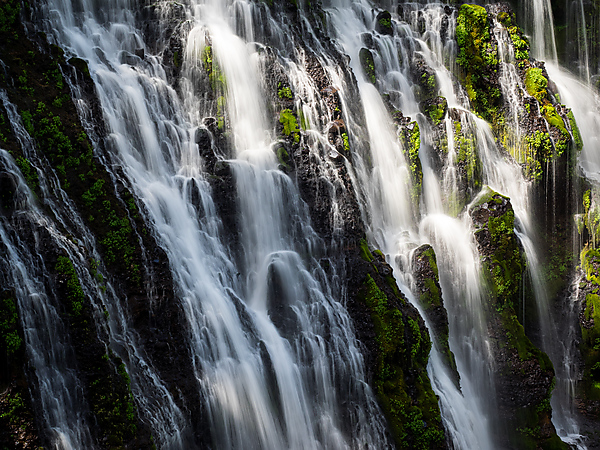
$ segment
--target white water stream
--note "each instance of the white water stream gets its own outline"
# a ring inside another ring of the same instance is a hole
[[[167,254],[179,301],[184,309],[199,398],[208,414],[214,448],[249,449],[301,449],[388,448],[385,424],[366,379],[364,364],[349,316],[342,304],[344,289],[336,279],[343,276],[343,264],[332,260],[334,276],[326,275],[317,260],[327,248],[311,227],[308,212],[293,180],[278,169],[275,130],[277,118],[269,117],[264,83],[265,39],[278,53],[308,124],[307,145],[324,172],[332,174],[331,162],[319,155],[319,147],[328,147],[323,100],[309,76],[305,56],[300,49],[289,51],[292,30],[273,19],[265,6],[245,0],[190,0],[182,3],[186,18],[179,93],[170,85],[160,57],[151,54],[136,23],[132,1],[114,0],[99,7],[95,1],[49,0],[43,9],[46,30],[69,55],[85,59],[97,88],[109,136],[106,168],[118,166],[143,206],[158,242]],[[510,197],[517,219],[517,231],[526,251],[542,322],[549,316],[535,250],[528,186],[520,167],[499,152],[488,124],[468,111],[464,93],[457,89],[447,63],[454,60],[453,20],[449,21],[445,40],[441,35],[444,7],[433,4],[414,9],[413,23],[395,22],[397,36],[372,35],[380,90],[390,92],[389,102],[420,124],[424,196],[418,205],[411,196],[411,174],[384,100],[362,71],[358,56],[365,35],[375,28],[374,6],[366,0],[324,0],[333,41],[349,56],[362,105],[351,105],[353,95],[334,59],[316,42],[313,51],[339,93],[351,142],[366,137],[368,150],[356,164],[356,182],[371,243],[384,251],[403,292],[418,307],[411,293],[410,252],[422,243],[430,243],[436,250],[445,305],[449,314],[450,346],[456,357],[461,384],[458,388],[434,343],[428,371],[441,406],[444,423],[454,448],[495,449],[494,433],[498,432],[493,366],[484,307],[487,295],[480,281],[480,263],[467,212],[459,215],[452,120],[446,119],[449,161],[440,180],[431,167],[433,132],[420,112],[410,81],[409,66],[416,52],[434,69],[440,93],[461,116],[461,124],[474,135],[486,185]],[[112,289],[107,293],[93,292],[99,307],[110,309],[109,335],[112,343],[123,354],[143,419],[150,424],[159,448],[193,447],[188,416],[180,410],[154,370],[146,364]],[[221,162],[234,173],[240,258],[234,256],[219,217],[194,137],[204,118],[219,109],[227,124],[232,150]],[[78,380],[61,381],[72,374],[66,361],[35,359],[38,372],[64,366],[65,373],[48,374],[51,386],[40,390],[48,428],[55,431],[55,448],[92,448],[86,423],[65,416],[67,411],[85,410],[85,401],[69,391]],[[563,102],[572,107],[584,135],[583,167],[589,177],[600,179],[600,159],[594,150],[600,131],[596,102],[587,87],[550,64],[547,70],[559,87]],[[0,240],[7,251],[13,284],[24,286],[17,294],[22,309],[37,296],[48,299],[32,256],[21,251],[8,224],[0,223]],[[546,1],[533,2],[534,54],[556,60],[556,45],[544,38],[553,27]],[[200,95],[203,51],[210,45],[214,62],[226,79],[219,101]],[[562,439],[578,442],[577,427],[563,406],[568,400],[553,400],[554,420]],[[508,99],[522,91],[514,73],[502,72],[502,82]],[[89,252],[95,253],[94,244],[75,213],[69,212]],[[42,302],[49,326],[57,329],[49,300]],[[43,338],[27,335],[28,351],[33,352]],[[84,258],[57,237],[75,263]],[[87,290],[95,289],[84,270],[77,271]],[[302,21],[308,39],[314,38],[307,20]],[[191,188],[199,195],[199,202],[190,202]],[[542,329],[543,337],[553,336],[554,328]],[[144,49],[145,58],[132,58],[138,49]],[[49,348],[48,355],[68,352]],[[400,4],[394,0],[389,7],[394,12]],[[3,165],[13,164],[3,152]],[[415,31],[421,19],[425,31]],[[54,391],[56,406],[49,406]],[[29,201],[25,210],[36,211]]]

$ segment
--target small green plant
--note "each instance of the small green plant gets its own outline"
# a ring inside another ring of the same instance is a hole
[[[296,118],[293,113],[290,109],[286,109],[281,112],[279,121],[283,126],[283,131],[284,135],[289,136],[293,138],[294,143],[299,143],[300,139],[298,126]]]
[[[66,277],[66,288],[67,296],[71,303],[72,311],[73,316],[80,316],[85,300],[85,295],[74,267],[70,259],[64,256],[58,257],[55,269],[60,273]]]

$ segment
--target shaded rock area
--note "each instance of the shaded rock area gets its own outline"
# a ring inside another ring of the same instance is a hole
[[[450,349],[448,341],[449,333],[448,314],[444,306],[435,252],[430,245],[426,244],[419,247],[413,251],[412,258],[413,274],[415,286],[414,293],[418,298],[421,305],[433,331],[433,334],[445,362],[452,372],[455,381],[458,386],[459,380],[459,375],[457,371],[454,355]]]
[[[580,347],[583,365],[582,378],[578,386],[578,396],[580,400],[579,409],[586,416],[598,420],[600,416],[600,294],[600,253],[597,249],[586,247],[581,254],[581,264],[582,278],[579,288],[579,297],[580,305],[579,324],[581,332],[581,342]]]
[[[24,173],[27,184],[44,205],[44,195],[58,195],[52,191],[46,193],[41,190],[37,170],[54,173],[88,228],[96,238],[103,261],[94,261],[91,254],[89,266],[85,268],[101,286],[106,276],[117,290],[124,309],[129,311],[132,323],[139,330],[138,341],[179,405],[199,423],[203,420],[187,347],[180,344],[186,341],[183,312],[174,300],[173,282],[166,255],[149,232],[130,189],[108,173],[97,154],[102,154],[105,134],[99,102],[85,62],[74,58],[67,61],[61,49],[47,44],[43,35],[27,34],[17,15],[9,29],[1,31],[0,58],[8,68],[0,82],[23,119],[24,125],[36,144],[36,155],[28,159],[23,153],[7,121],[3,119],[0,124],[4,147],[8,150]],[[97,317],[92,310],[91,300],[82,295],[77,287],[81,282],[73,270],[73,261],[52,245],[52,239],[41,228],[34,234],[20,237],[46,261],[49,293],[55,291],[62,306],[61,315],[68,326],[79,378],[85,383],[81,388],[91,407],[85,421],[93,424],[92,435],[102,448],[152,448],[150,429],[137,409],[130,387],[126,366],[108,346],[108,337],[96,331],[106,326],[106,317]],[[91,117],[95,119],[93,130],[85,130],[81,123],[64,76],[70,77],[82,89],[82,98]],[[8,220],[17,220],[19,206],[10,194],[14,183],[8,176],[2,175],[3,191],[1,214]],[[9,372],[3,380],[3,385],[36,383],[33,373],[23,374],[23,360],[20,371]],[[100,144],[95,155],[92,151],[92,143],[86,132],[93,133]],[[192,442],[201,443],[206,437],[200,426],[197,437],[187,437]],[[20,389],[24,405],[30,404],[29,393],[36,390]],[[44,443],[46,430],[38,428],[39,440]],[[29,20],[31,11],[27,5],[21,16]],[[28,434],[41,424],[25,425]],[[76,224],[68,223],[72,230],[78,229]],[[27,68],[25,78],[19,68]],[[6,446],[18,445],[9,441]],[[142,53],[134,56],[141,60]],[[107,416],[106,409],[114,412]]]
[[[470,214],[475,230],[475,237],[483,265],[485,281],[492,294],[491,304],[487,305],[488,329],[492,345],[494,375],[496,380],[498,409],[500,416],[505,422],[509,432],[498,438],[511,448],[526,448],[538,446],[556,448],[568,448],[557,435],[551,420],[550,400],[554,386],[554,368],[548,356],[532,344],[517,317],[515,310],[519,305],[523,273],[525,269],[523,257],[514,229],[514,213],[509,199],[486,187],[470,208]]]
[[[383,254],[378,251],[371,252],[365,240],[347,251],[346,260],[349,296],[347,306],[355,325],[357,336],[365,348],[365,360],[370,379],[389,424],[391,434],[400,448],[419,448],[440,449],[447,448],[444,429],[442,425],[437,398],[432,390],[426,369],[431,343],[428,331],[417,310],[410,304],[399,290],[393,277],[392,268],[385,261]]]

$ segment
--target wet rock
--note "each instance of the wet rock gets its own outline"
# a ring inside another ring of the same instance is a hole
[[[393,276],[392,269],[385,261],[384,255],[378,251],[371,252],[365,240],[348,250],[346,260],[349,296],[347,306],[355,325],[357,336],[365,348],[365,364],[380,405],[390,425],[391,433],[399,448],[420,448],[438,449],[447,448],[437,398],[433,393],[426,369],[431,343],[425,324],[417,311],[400,292]]]
[[[525,266],[517,238],[514,232],[514,213],[509,199],[485,187],[469,209],[475,232],[475,237],[482,262],[485,280],[490,289],[490,303],[486,305],[488,317],[488,330],[493,358],[493,368],[496,385],[499,416],[506,423],[508,432],[502,439],[506,439],[506,445],[515,448],[527,445],[557,445],[561,448],[567,448],[560,441],[550,419],[552,413],[550,399],[554,385],[554,368],[548,356],[537,348],[527,336],[515,312],[520,306],[522,279]],[[536,429],[536,433],[527,433],[528,429]]]
[[[8,212],[12,211],[16,206],[16,196],[18,181],[14,175],[8,172],[0,172],[0,211],[4,210]]]
[[[394,30],[391,15],[389,11],[382,11],[377,15],[376,20],[376,31],[381,34],[388,35],[394,35]]]
[[[414,82],[418,89],[416,96],[417,101],[422,102],[438,95],[438,86],[435,71],[430,67],[427,64],[422,56],[417,54],[413,59],[411,67],[411,74]]]
[[[412,256],[413,273],[416,288],[414,292],[421,304],[424,312],[432,328],[434,338],[436,339],[443,358],[448,367],[452,372],[457,387],[459,383],[459,375],[457,371],[454,355],[451,351],[448,344],[449,328],[447,311],[444,305],[442,294],[442,289],[439,282],[439,277],[436,256],[433,249],[430,245],[426,244],[414,250]]]
[[[373,84],[376,84],[377,79],[376,77],[376,73],[373,55],[371,51],[366,48],[361,48],[359,52],[359,59],[367,80]]]

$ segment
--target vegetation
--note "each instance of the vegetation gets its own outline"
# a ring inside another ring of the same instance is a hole
[[[280,114],[279,122],[283,125],[283,133],[284,135],[292,138],[294,143],[298,144],[300,140],[299,130],[296,118],[293,113],[291,109],[284,109]]]
[[[456,36],[459,49],[457,61],[462,70],[461,75],[474,111],[481,115],[485,119],[492,124],[497,122],[498,109],[501,105],[501,94],[498,85],[491,85],[490,81],[497,72],[499,63],[497,47],[490,34],[490,23],[487,12],[483,7],[476,5],[463,4],[460,8],[456,24]]]
[[[23,342],[19,334],[18,323],[17,305],[14,298],[0,298],[0,348],[4,348],[8,356],[15,354],[18,350],[22,348]]]
[[[437,399],[431,390],[426,373],[422,373],[419,380],[415,380],[416,398],[411,397],[409,390],[408,373],[411,367],[425,368],[431,346],[428,333],[420,327],[416,320],[410,317],[404,317],[377,285],[371,276],[367,275],[359,296],[369,308],[374,326],[376,343],[378,348],[377,368],[374,381],[375,389],[381,405],[390,423],[390,427],[395,438],[401,448],[422,449],[439,448],[444,441],[444,434],[440,427],[441,423]]]
[[[375,68],[373,55],[371,51],[365,48],[361,48],[359,52],[359,60],[368,81],[373,84],[376,84],[377,80]]]

